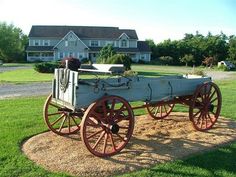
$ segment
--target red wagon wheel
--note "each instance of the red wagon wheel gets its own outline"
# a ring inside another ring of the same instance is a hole
[[[59,135],[67,135],[75,133],[80,130],[80,124],[82,115],[79,115],[79,113],[76,113],[71,110],[56,103],[52,102],[52,95],[49,95],[44,105],[44,111],[43,113],[45,122],[50,130]]]
[[[103,157],[114,155],[120,151],[125,147],[132,135],[134,127],[134,116],[131,107],[128,102],[124,99],[120,97],[116,96],[107,96],[90,105],[86,111],[82,120],[81,127],[81,136],[82,140],[89,151],[96,156]]]
[[[189,108],[189,116],[196,130],[203,131],[210,129],[216,122],[219,116],[221,110],[222,100],[221,93],[219,87],[215,84],[211,82],[210,82],[202,84],[200,87],[198,87],[194,94],[192,98],[192,102]]]
[[[163,119],[169,115],[172,111],[174,107],[175,104],[170,104],[154,105],[148,104],[147,107],[146,107],[149,114],[152,118],[157,119]]]

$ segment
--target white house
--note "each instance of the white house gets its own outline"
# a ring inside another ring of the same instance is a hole
[[[26,50],[27,54],[27,61],[35,61],[39,60],[44,61],[60,60],[65,57],[73,57],[81,59],[87,58],[92,60],[92,61],[96,62],[96,58],[101,48],[109,44],[113,45],[113,46],[117,53],[122,53],[127,54],[131,57],[133,61],[137,62],[140,60],[146,61],[146,62],[150,61],[151,55],[151,51],[148,45],[145,41],[138,41],[138,37],[135,30],[127,29],[120,29],[117,27],[107,27],[85,26],[38,26],[32,26],[29,35],[29,45]]]

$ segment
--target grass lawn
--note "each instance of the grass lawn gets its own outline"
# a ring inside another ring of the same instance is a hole
[[[53,75],[52,74],[48,74],[40,73],[36,72],[33,68],[29,68],[25,69],[19,69],[11,71],[7,71],[2,73],[0,73],[0,83],[8,82],[15,83],[20,83],[37,82],[44,82],[51,81],[53,77]]]
[[[30,98],[23,98],[0,100],[0,169],[0,177],[19,176],[68,176],[67,174],[59,173],[51,173],[38,166],[32,162],[22,153],[20,148],[22,141],[34,135],[47,130],[42,117],[42,108],[46,97],[34,97]],[[154,167],[123,175],[124,176],[200,176],[236,176],[236,142],[211,151],[196,155],[172,162],[154,166]],[[222,115],[236,120],[236,79],[232,80],[222,81],[217,82],[221,89],[222,95],[223,96]],[[159,72],[165,75],[176,73],[176,71],[170,71],[157,68],[145,68],[145,72],[139,65],[134,67],[134,70],[145,73],[148,75],[153,75],[146,72]],[[35,80],[34,77],[38,76],[38,74],[34,75],[34,70],[28,69],[24,75],[32,78],[31,82]],[[42,81],[49,79],[52,76],[44,75],[46,76],[36,77]],[[187,110],[180,106],[177,106],[174,111],[178,111]],[[140,109],[136,114],[143,114],[146,112]],[[15,74],[19,74],[21,73],[17,70]],[[181,67],[176,69],[182,71]],[[0,77],[2,80],[2,74]],[[18,80],[14,80],[15,83]]]

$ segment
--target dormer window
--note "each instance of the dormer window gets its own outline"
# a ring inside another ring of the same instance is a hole
[[[121,42],[121,47],[127,47],[127,40],[123,39]]]
[[[68,40],[65,40],[65,47],[69,46],[68,45]]]

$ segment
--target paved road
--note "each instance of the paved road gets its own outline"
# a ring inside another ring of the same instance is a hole
[[[10,98],[14,97],[31,96],[48,95],[51,93],[51,83],[46,83],[47,82],[43,83],[39,83],[21,84],[16,84],[18,85],[12,84],[4,84],[0,85],[0,99]]]

